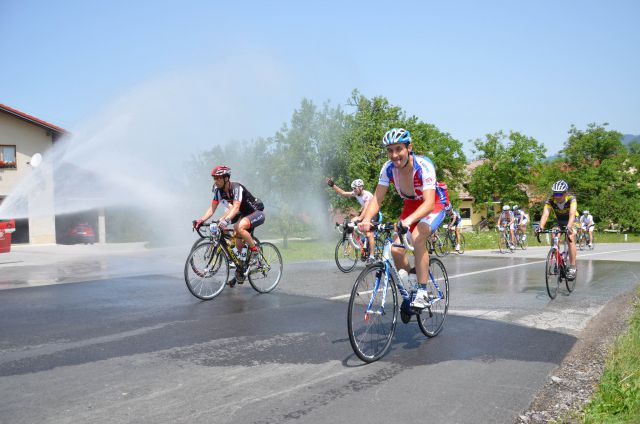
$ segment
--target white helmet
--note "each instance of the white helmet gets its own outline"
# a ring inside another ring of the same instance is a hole
[[[508,211],[510,210],[510,206],[508,205],[504,205],[502,209],[504,211]]]
[[[513,208],[514,211],[519,209],[519,206],[518,205],[514,205]]]
[[[589,213],[589,211],[588,210],[584,210],[583,213],[583,215],[588,215]]]
[[[351,186],[354,190],[355,189],[359,187],[363,187],[364,185],[363,180],[359,179],[355,179],[351,184]]]

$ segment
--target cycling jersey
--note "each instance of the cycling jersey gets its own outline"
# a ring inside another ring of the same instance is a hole
[[[585,228],[594,225],[593,216],[589,214],[589,215],[586,216],[582,215],[579,220],[581,225]]]
[[[573,195],[567,195],[562,203],[556,203],[553,197],[549,198],[545,203],[544,209],[548,209],[553,211],[559,224],[566,226],[568,223],[570,213],[571,205],[575,204],[577,210],[577,198]]]
[[[355,190],[350,194],[360,203],[361,207],[365,207],[364,206],[368,201],[372,199],[373,195],[370,191],[363,190],[361,195],[359,196],[355,194]]]
[[[458,226],[461,222],[462,219],[459,213],[455,210],[451,208],[446,212],[446,216],[451,219],[453,220],[453,219],[455,215],[455,220],[451,226],[453,227]]]
[[[437,195],[436,201],[440,201],[442,203],[444,202],[445,209],[451,206],[449,197],[448,188],[445,182],[437,182],[436,187],[436,197]]]
[[[413,185],[414,193],[408,194],[402,193],[399,182],[399,169],[394,165],[392,161],[387,161],[382,168],[379,178],[378,184],[388,187],[390,183],[393,183],[400,197],[406,201],[409,200],[420,201],[424,200],[423,194],[425,190],[431,189],[436,190],[436,176],[435,167],[429,158],[422,156],[418,156],[412,153],[413,161]],[[446,203],[445,193],[442,189],[440,193],[436,193],[436,197],[433,212],[438,212],[443,209]]]
[[[229,208],[234,201],[239,201],[240,205],[239,214],[244,217],[249,215],[255,212],[264,210],[264,206],[262,202],[251,194],[242,184],[235,182],[230,182],[230,192],[220,189],[218,189],[215,185],[212,190],[213,194],[213,203],[220,203]]]
[[[512,211],[502,211],[499,217],[499,222],[500,222],[504,225],[508,224],[512,221],[514,217]]]
[[[523,210],[518,210],[515,214],[516,223],[519,224],[525,223],[527,222],[527,218],[526,215]]]

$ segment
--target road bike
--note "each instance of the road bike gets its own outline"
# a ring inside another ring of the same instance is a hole
[[[345,273],[353,271],[359,259],[364,262],[369,258],[369,241],[365,234],[360,232],[355,223],[346,218],[342,224],[336,223],[336,230],[341,234],[341,238],[338,242],[335,249],[335,260],[336,264],[341,271]],[[382,256],[383,241],[379,236],[377,232],[374,232],[374,240],[375,244],[374,251],[374,256],[378,261]]]
[[[259,293],[267,293],[273,290],[279,283],[282,276],[283,268],[282,256],[276,246],[268,242],[261,242],[254,237],[258,251],[254,252],[248,249],[246,257],[242,258],[232,250],[235,244],[233,230],[226,230],[220,231],[216,221],[212,221],[209,226],[209,236],[204,235],[206,230],[197,229],[200,236],[208,239],[198,243],[191,251],[185,263],[184,276],[187,287],[191,294],[202,300],[211,300],[221,293],[225,286],[230,284],[230,268],[235,267],[235,281],[241,285],[246,277],[251,285]]]
[[[508,251],[512,253],[515,251],[515,247],[511,240],[510,233],[504,226],[498,228],[501,233],[499,240],[498,239],[500,253],[504,253]]]
[[[515,231],[514,233],[516,241],[516,245],[520,247],[522,250],[526,250],[528,246],[528,240],[526,236],[526,232],[524,232],[518,227]]]
[[[444,238],[445,237],[440,237],[439,232],[435,232],[427,238],[427,246],[429,253],[435,253],[439,257],[443,257],[449,255],[449,246]]]
[[[382,260],[367,266],[357,277],[351,292],[348,308],[348,331],[350,343],[355,354],[363,361],[369,363],[379,359],[388,351],[396,326],[398,309],[403,323],[409,323],[412,316],[416,316],[420,330],[429,338],[434,337],[442,330],[449,306],[449,283],[446,268],[439,259],[431,257],[429,262],[428,277],[428,290],[431,295],[429,305],[423,309],[410,308],[417,289],[417,284],[407,283],[407,288],[403,284],[391,256],[392,246],[413,250],[406,238],[406,233],[401,234],[401,244],[393,244],[392,237],[394,223],[381,223],[373,226],[379,232],[383,234],[384,244]],[[402,298],[402,304],[398,304],[398,291]],[[410,275],[416,272],[412,269]]]
[[[540,241],[540,234],[548,233],[552,233],[552,243],[545,262],[545,277],[547,293],[551,299],[555,299],[557,295],[558,289],[563,280],[569,293],[574,290],[576,282],[575,278],[571,280],[567,278],[568,262],[567,264],[568,254],[568,244],[566,237],[570,235],[571,230],[555,228],[552,229],[539,231],[535,234],[539,243]],[[559,236],[565,233],[565,238],[562,250],[560,250],[559,243]]]
[[[451,251],[456,251],[457,240],[456,239],[456,232],[455,227],[450,227],[447,223],[442,226],[446,245],[447,243],[447,255]],[[457,252],[460,254],[463,254],[465,250],[465,246],[466,242],[465,241],[464,234],[460,233],[460,248]]]
[[[593,250],[593,239],[589,240],[588,229],[586,230],[581,228],[576,242],[578,247],[581,251],[586,249]],[[590,241],[591,243],[588,242]]]

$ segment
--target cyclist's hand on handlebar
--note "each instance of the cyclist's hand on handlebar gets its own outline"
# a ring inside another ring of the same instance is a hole
[[[365,220],[358,223],[358,229],[363,232],[367,232],[371,230],[371,222],[366,220]]]
[[[407,233],[409,229],[409,225],[405,225],[402,220],[397,223],[397,232],[401,235],[405,234]]]
[[[228,225],[228,221],[225,219],[218,221],[218,227],[220,231],[224,231],[227,225]]]
[[[203,225],[204,221],[202,220],[196,220],[192,222],[193,226],[193,228],[197,230]]]

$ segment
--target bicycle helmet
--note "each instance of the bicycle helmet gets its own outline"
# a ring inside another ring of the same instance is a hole
[[[567,182],[563,180],[559,180],[553,184],[552,187],[552,191],[556,193],[563,193],[567,191],[569,187]]]
[[[394,144],[401,143],[408,144],[412,142],[410,132],[402,128],[393,128],[386,132],[382,140],[383,147]]]
[[[360,179],[356,179],[351,183],[351,187],[354,189],[358,188],[359,187],[364,187],[364,184],[362,180]]]
[[[508,211],[510,210],[510,206],[508,205],[504,205],[502,209],[504,211]]]
[[[588,210],[584,210],[583,213],[583,215],[588,215],[589,213],[589,211]]]
[[[231,171],[230,167],[222,165],[219,165],[214,168],[213,169],[211,175],[214,176],[230,176],[230,171]]]
[[[515,211],[519,209],[519,206],[518,205],[514,205],[513,208],[514,212]]]

